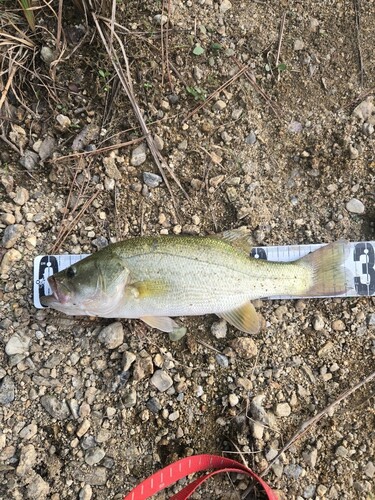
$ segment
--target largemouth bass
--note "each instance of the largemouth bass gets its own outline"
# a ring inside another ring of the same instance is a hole
[[[43,298],[43,304],[69,315],[85,315],[109,318],[139,318],[149,325],[165,332],[172,332],[180,327],[171,317],[209,314],[215,313],[243,332],[253,333],[258,332],[260,327],[259,317],[250,301],[257,298],[277,296],[299,297],[308,296],[340,295],[346,291],[345,275],[342,266],[344,258],[344,245],[341,241],[327,245],[292,263],[270,262],[249,257],[249,252],[243,249],[243,238],[233,237],[234,232],[228,232],[228,238],[180,236],[138,237],[110,245],[64,270],[53,275],[48,279],[53,295]]]

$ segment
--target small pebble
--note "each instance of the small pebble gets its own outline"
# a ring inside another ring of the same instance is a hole
[[[176,328],[171,332],[169,332],[168,336],[170,341],[174,342],[178,342],[180,340],[185,336],[187,332],[187,328],[182,326],[180,328]]]
[[[132,166],[139,166],[143,164],[146,160],[146,156],[147,148],[146,143],[142,143],[132,151],[130,162]]]
[[[314,498],[316,490],[316,485],[312,484],[310,484],[304,489],[303,494],[303,498],[306,499]]]
[[[79,492],[79,500],[91,500],[93,492],[91,485],[87,484],[85,484],[81,489]]]
[[[49,494],[50,490],[49,484],[38,474],[34,473],[32,477],[32,481],[28,485],[26,489],[26,497],[30,500],[43,500],[47,498]]]
[[[23,354],[27,353],[30,345],[31,341],[30,337],[23,333],[16,333],[11,336],[7,343],[5,347],[5,351],[8,356],[19,354]]]
[[[231,407],[233,407],[237,405],[239,401],[239,397],[236,394],[232,393],[230,394],[229,395],[228,400]]]
[[[18,465],[16,470],[16,474],[21,477],[26,475],[36,464],[37,454],[35,448],[33,444],[28,444],[21,449],[21,451]]]
[[[313,318],[313,327],[315,331],[319,331],[323,330],[324,326],[325,326],[323,318],[320,316],[318,315]]]
[[[129,370],[131,366],[135,361],[136,360],[136,356],[134,353],[129,351],[125,351],[123,354],[123,365],[122,370],[125,372]]]
[[[164,392],[170,388],[173,384],[173,381],[169,374],[164,371],[159,369],[160,370],[156,370],[152,377],[150,381],[160,392]]]
[[[51,48],[48,47],[48,46],[44,46],[41,48],[40,55],[41,59],[49,66],[55,59],[55,57],[54,53]]]
[[[348,456],[348,452],[347,448],[341,445],[336,448],[335,455],[342,458],[346,458]]]
[[[300,51],[304,49],[304,42],[302,40],[298,39],[296,41],[295,39],[294,46],[294,50],[296,51]]]
[[[213,106],[213,110],[216,111],[221,111],[225,109],[227,105],[226,104],[224,101],[220,100],[217,100]]]
[[[54,418],[61,420],[69,418],[70,414],[69,408],[65,400],[59,401],[55,396],[49,395],[45,395],[40,398],[41,406]]]
[[[303,474],[304,470],[302,467],[296,464],[289,464],[291,465],[286,465],[284,468],[284,474],[288,477],[292,478],[292,479],[296,480]]]
[[[20,224],[13,224],[6,227],[3,234],[2,243],[3,247],[7,249],[12,248],[23,233],[24,231],[24,227]]]
[[[0,405],[7,405],[13,402],[15,398],[15,386],[13,381],[11,377],[7,375],[0,381]]]
[[[364,474],[371,479],[373,479],[375,476],[375,466],[373,462],[371,461],[369,461],[366,465],[363,471],[364,471]]]
[[[40,146],[38,151],[41,161],[43,161],[51,157],[56,148],[57,144],[55,139],[51,136],[47,136],[42,142]]]
[[[92,466],[97,464],[104,458],[105,454],[104,450],[97,446],[94,447],[89,449],[88,449],[85,454],[85,461],[88,465]]]
[[[231,4],[230,0],[222,0],[220,4],[220,13],[225,14],[226,12],[232,8],[232,2]]]
[[[152,413],[157,414],[162,408],[162,407],[158,399],[157,399],[153,397],[149,399],[146,404],[147,407]]]
[[[35,152],[30,150],[26,150],[24,154],[21,157],[19,161],[21,165],[25,168],[30,171],[35,169],[39,162],[39,155]]]
[[[332,322],[332,329],[335,331],[344,331],[346,327],[344,322],[341,320],[336,320]]]
[[[258,351],[256,343],[251,338],[247,337],[239,337],[231,342],[231,346],[238,355],[243,358],[250,358],[256,356]]]
[[[19,434],[19,436],[22,438],[20,439],[30,440],[34,438],[38,431],[38,428],[36,424],[32,423],[22,428],[22,429]]]
[[[355,198],[352,198],[346,205],[346,209],[350,212],[356,214],[363,214],[365,210],[365,207],[363,203],[359,200]]]
[[[316,448],[314,448],[310,451],[306,452],[303,453],[303,458],[307,466],[312,467],[312,468],[315,467],[317,460],[318,452]]]
[[[14,198],[13,199],[13,200],[17,205],[22,206],[26,204],[29,199],[29,194],[28,190],[22,187],[18,187],[15,193],[16,193]]]
[[[290,415],[291,413],[291,408],[289,404],[290,403],[284,402],[282,403],[278,403],[276,406],[275,410],[275,414],[279,417],[286,417]]]
[[[220,320],[220,321],[213,323],[211,327],[211,332],[214,337],[218,339],[226,338],[227,334],[227,322],[224,320]]]
[[[334,347],[334,345],[332,341],[327,341],[323,346],[323,347],[319,349],[318,354],[319,357],[323,357],[327,355]]]
[[[354,146],[350,145],[349,148],[349,158],[353,160],[358,159],[359,155],[359,151]]]
[[[121,322],[115,322],[103,328],[99,334],[98,339],[107,349],[115,349],[120,346],[123,342],[124,338],[124,332],[123,327]]]
[[[252,131],[250,131],[250,133],[246,136],[245,141],[246,144],[251,145],[255,144],[257,140],[256,134]]]
[[[151,188],[155,188],[159,186],[162,181],[162,177],[159,175],[154,173],[148,172],[144,172],[143,175],[143,180],[146,185]]]
[[[216,354],[216,360],[220,367],[227,368],[229,365],[229,361],[227,357],[221,354]]]
[[[56,117],[56,120],[57,122],[60,126],[62,130],[64,130],[68,129],[71,125],[71,121],[69,117],[62,114],[58,114]]]

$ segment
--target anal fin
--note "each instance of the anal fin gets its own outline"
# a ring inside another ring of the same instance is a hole
[[[229,323],[239,330],[247,333],[254,334],[258,333],[260,329],[260,322],[259,317],[253,305],[248,301],[247,303],[240,307],[231,311],[219,314],[219,316],[226,320]]]
[[[148,325],[161,331],[169,333],[175,330],[181,328],[172,318],[163,316],[144,316],[139,318]]]

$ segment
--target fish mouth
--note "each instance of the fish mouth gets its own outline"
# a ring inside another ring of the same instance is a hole
[[[55,277],[53,275],[48,278],[48,282],[50,287],[52,291],[52,295],[41,297],[40,301],[43,306],[50,306],[56,303],[65,304],[69,301],[70,295],[69,293],[65,293],[62,289],[64,285],[59,285]]]

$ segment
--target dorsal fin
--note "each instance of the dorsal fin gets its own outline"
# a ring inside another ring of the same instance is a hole
[[[245,225],[241,227],[236,229],[227,230],[221,233],[214,235],[210,236],[218,239],[222,239],[226,241],[235,247],[240,249],[249,254],[254,246],[252,239],[251,232]]]

